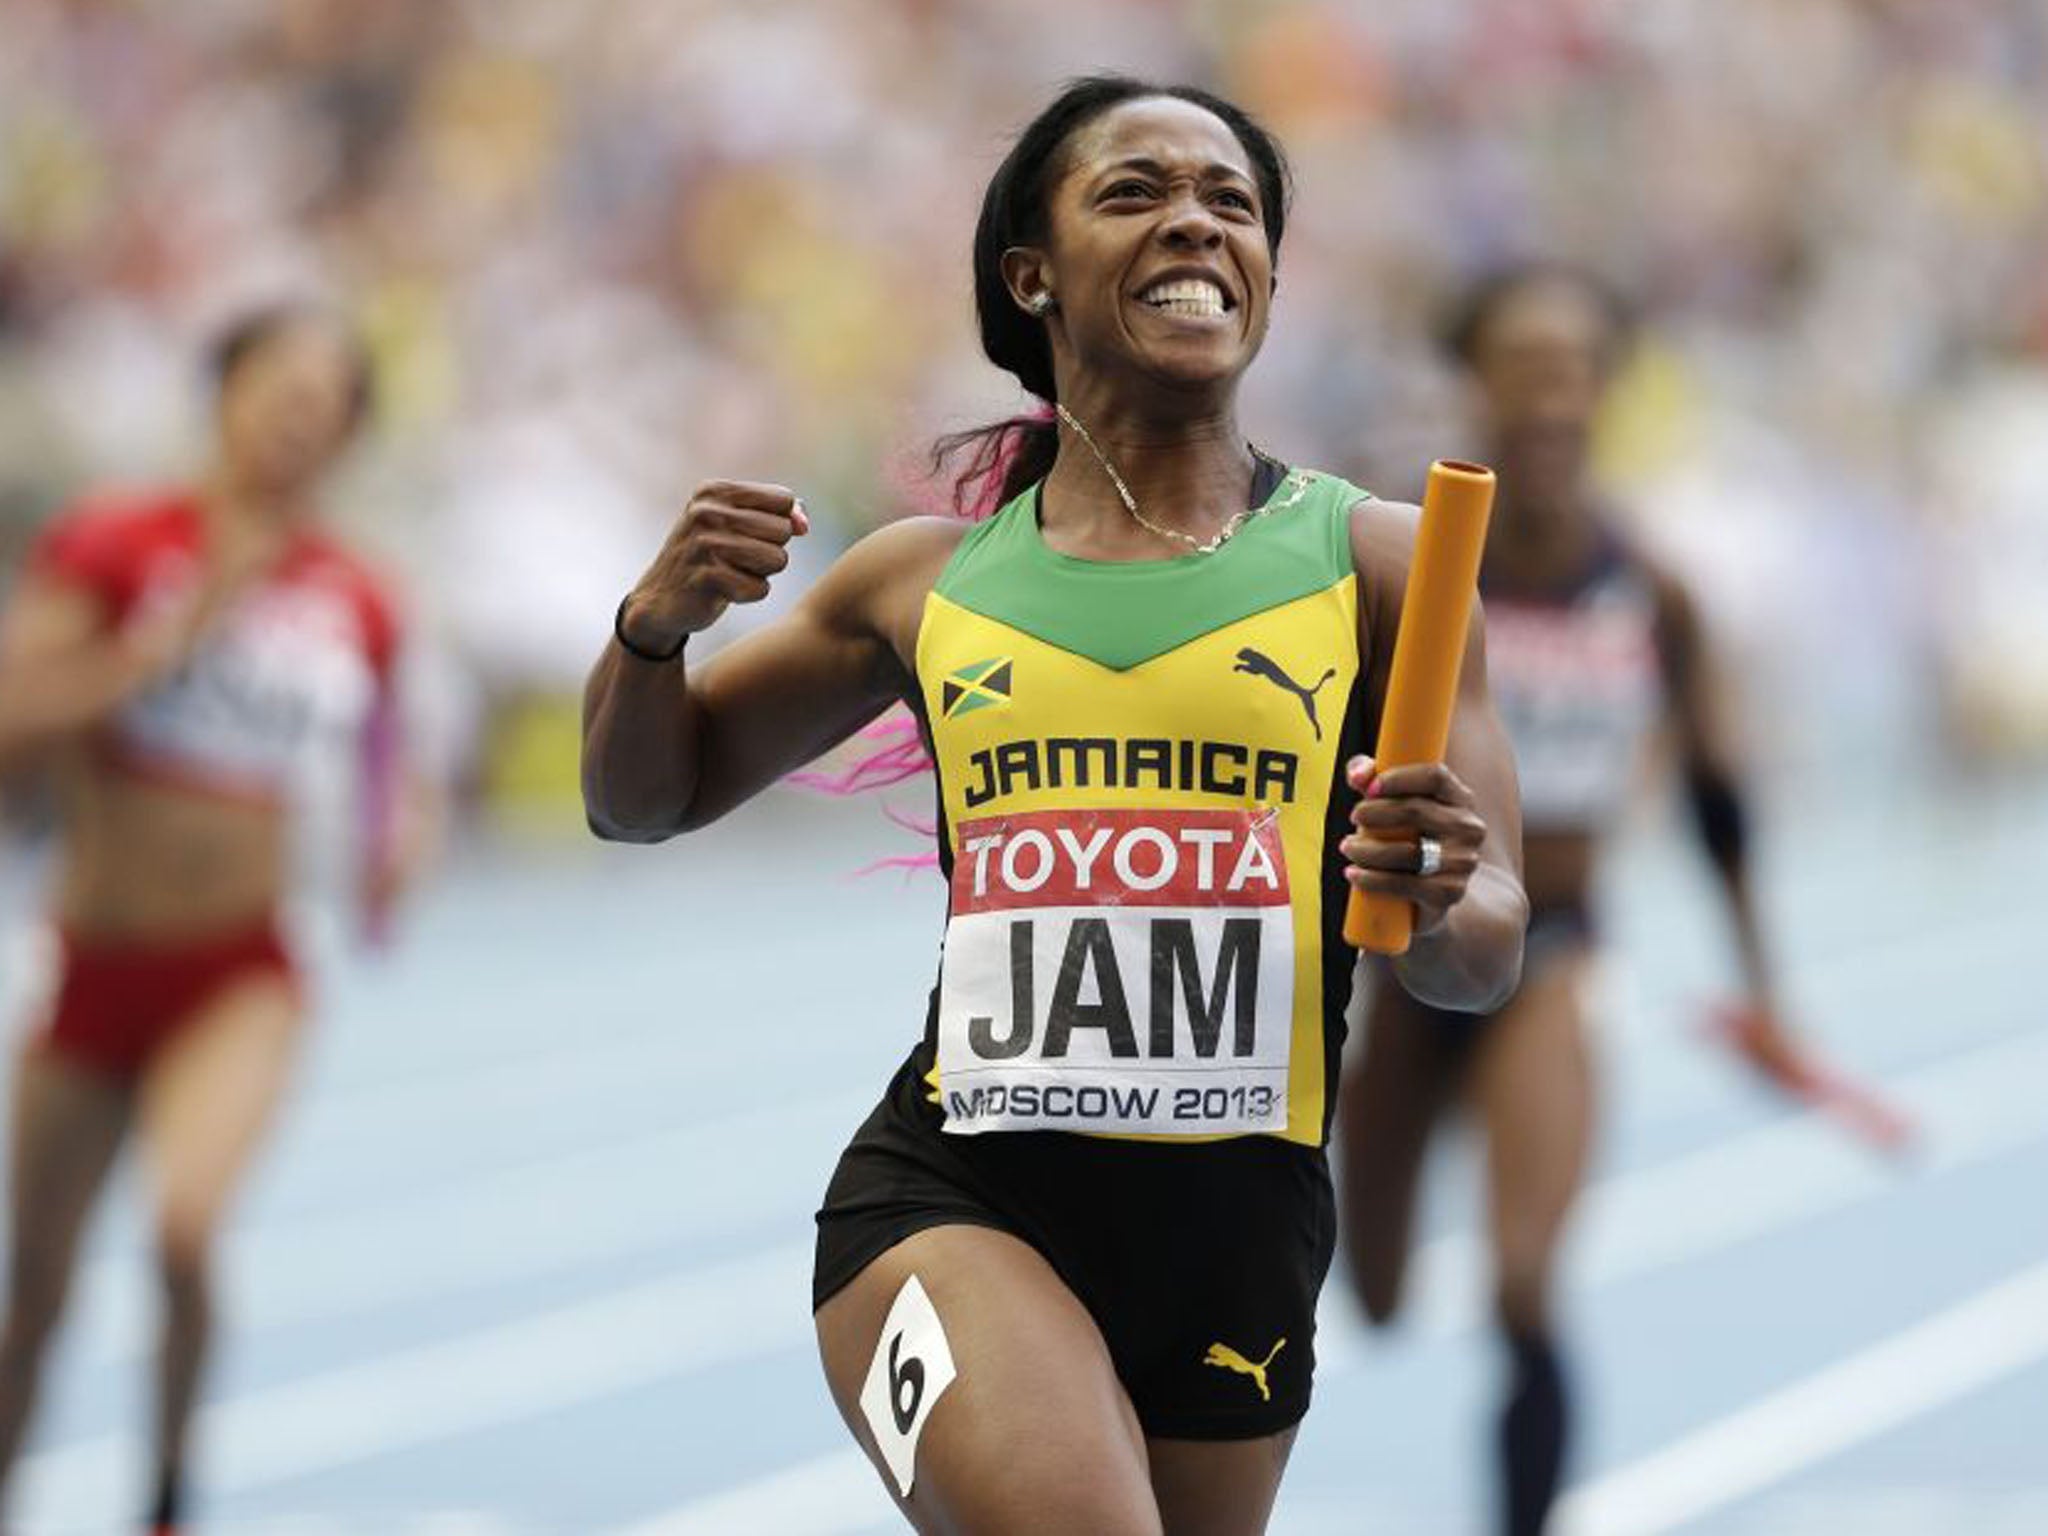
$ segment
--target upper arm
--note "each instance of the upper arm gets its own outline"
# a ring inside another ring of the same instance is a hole
[[[37,743],[49,745],[51,721],[63,719],[79,697],[96,703],[100,695],[96,679],[107,670],[97,662],[111,642],[106,636],[103,604],[92,592],[33,570],[21,578],[0,609],[0,774],[11,775]]]
[[[1655,631],[1659,665],[1678,746],[1689,771],[1727,772],[1735,756],[1720,700],[1715,667],[1698,606],[1685,586],[1673,576],[1645,563],[1655,605]]]
[[[0,674],[37,666],[89,645],[101,632],[104,624],[104,603],[93,591],[52,574],[32,570],[21,577],[0,613]]]
[[[703,764],[686,824],[704,825],[847,738],[911,689],[915,635],[924,599],[961,535],[961,523],[919,517],[891,524],[856,543],[801,598],[789,613],[734,642],[688,675],[691,705],[698,710]]]
[[[375,816],[386,825],[396,816],[399,791],[395,786],[407,748],[405,705],[400,681],[403,634],[397,607],[386,585],[364,572],[357,576],[356,607],[363,658],[374,684],[370,705],[363,718],[361,736],[362,759]]]
[[[118,628],[136,598],[143,565],[138,556],[147,539],[135,508],[123,501],[85,502],[58,513],[41,528],[29,548],[19,577],[0,614],[0,668],[42,664],[82,648]]]
[[[1447,764],[1472,789],[1488,828],[1484,853],[1494,862],[1514,871],[1519,879],[1522,867],[1522,842],[1518,776],[1510,738],[1494,704],[1486,677],[1483,607],[1475,597],[1471,611],[1446,757]]]
[[[1511,744],[1487,684],[1483,608],[1475,597],[1468,621],[1444,762],[1472,792],[1488,829],[1482,857],[1519,874],[1521,866],[1521,827],[1518,782]],[[1371,740],[1377,741],[1419,519],[1416,507],[1374,500],[1354,507],[1352,525],[1353,556],[1359,583],[1359,644],[1364,668],[1366,713]]]

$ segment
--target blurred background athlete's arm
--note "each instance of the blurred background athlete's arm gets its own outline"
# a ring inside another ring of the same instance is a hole
[[[181,665],[212,618],[248,581],[267,550],[240,551],[230,558],[213,560],[185,589],[158,595],[142,610],[126,615],[115,595],[123,590],[126,537],[119,525],[93,509],[65,513],[43,531],[0,615],[0,776],[95,726]]]
[[[610,639],[585,688],[582,780],[586,811],[593,830],[606,839],[648,842],[706,825],[860,728],[907,690],[907,667],[923,596],[958,536],[961,526],[916,518],[886,527],[849,549],[787,615],[732,644],[700,669],[686,667],[679,651],[674,661],[655,661],[711,625],[729,604],[759,601],[787,562],[786,545],[809,525],[793,492],[769,485],[714,481],[700,487],[622,610],[619,630],[641,655]]]
[[[183,626],[173,619],[121,631],[102,626],[99,599],[85,588],[33,572],[21,578],[0,619],[0,776],[13,771],[40,753],[101,721],[160,675],[183,649]]]
[[[1695,828],[1715,870],[1726,899],[1740,960],[1746,1008],[1754,1015],[1775,1021],[1779,1016],[1778,1001],[1761,934],[1761,926],[1750,882],[1748,796],[1739,765],[1741,749],[1727,721],[1714,659],[1697,608],[1683,584],[1664,572],[1654,572],[1658,649],[1687,802]]]

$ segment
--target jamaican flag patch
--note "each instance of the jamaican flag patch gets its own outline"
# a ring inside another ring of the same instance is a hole
[[[949,674],[942,683],[942,704],[945,717],[952,718],[981,708],[1008,702],[1012,686],[1012,658],[1000,657],[975,663]]]

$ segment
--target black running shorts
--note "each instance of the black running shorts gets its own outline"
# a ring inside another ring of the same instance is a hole
[[[1325,1150],[1258,1135],[1195,1143],[1138,1142],[1045,1131],[947,1135],[921,1081],[918,1051],[903,1067],[843,1154],[819,1211],[813,1301],[820,1307],[882,1253],[917,1231],[959,1222],[1013,1234],[1041,1254],[1091,1313],[1147,1435],[1194,1439],[1249,1439],[1283,1430],[1303,1418],[1311,1396],[1315,1303],[1333,1256],[1334,1202]]]

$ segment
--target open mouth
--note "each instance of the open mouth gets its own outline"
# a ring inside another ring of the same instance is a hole
[[[1235,307],[1225,290],[1213,280],[1201,278],[1178,278],[1155,283],[1138,295],[1139,301],[1166,314],[1189,318],[1219,318]]]

